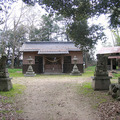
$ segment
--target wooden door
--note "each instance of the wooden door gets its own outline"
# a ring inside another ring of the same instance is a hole
[[[45,72],[48,73],[61,73],[62,71],[61,57],[45,57]]]
[[[35,56],[35,73],[43,73],[43,57],[39,56]]]

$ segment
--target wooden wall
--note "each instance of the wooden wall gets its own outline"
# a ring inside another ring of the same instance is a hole
[[[77,64],[83,64],[83,55],[82,51],[72,51],[72,53],[71,51],[69,55],[71,56],[71,60],[72,60],[71,63],[74,64],[72,58],[73,59],[75,55],[78,59]]]
[[[71,51],[70,54],[60,55],[55,55],[57,56],[61,56],[63,59],[62,60],[64,61],[64,56],[71,56],[71,64],[67,63],[69,64],[63,62],[63,73],[70,73],[72,71],[73,65],[74,64],[72,59],[73,59],[75,55],[78,59],[77,64],[78,68],[82,74],[84,72],[83,65],[83,55],[81,51]],[[42,56],[44,59],[44,56],[48,56],[46,55],[38,55],[37,52],[24,52],[23,55],[23,72],[24,74],[27,70],[28,66],[28,61],[27,60],[29,57],[30,56],[34,59],[32,63],[33,69],[35,72],[35,73],[39,74],[37,73],[43,73],[43,67],[44,61],[43,63],[38,65],[39,64],[35,64],[35,56]],[[51,56],[53,55],[48,55],[50,56]]]
[[[27,59],[29,58],[30,55],[33,59],[32,65],[33,64],[35,64],[35,56],[39,55],[36,53],[38,52],[24,52],[23,55],[23,65],[25,64],[29,64],[28,63]]]

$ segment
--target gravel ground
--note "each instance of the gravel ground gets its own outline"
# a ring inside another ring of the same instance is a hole
[[[76,77],[66,77],[54,76],[56,77],[50,76],[45,77],[41,76],[43,77],[32,77],[34,78],[27,77],[15,78],[11,81],[14,83],[22,84],[26,86],[28,86],[27,87],[22,96],[16,99],[16,103],[17,107],[22,109],[24,111],[18,118],[18,119],[25,120],[98,120],[98,116],[96,114],[95,110],[93,110],[89,101],[89,99],[88,97],[84,97],[81,95],[77,94],[75,87],[77,84],[81,84],[84,82],[91,81],[91,79],[90,78]]]

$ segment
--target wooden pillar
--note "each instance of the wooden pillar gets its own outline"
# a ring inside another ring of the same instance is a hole
[[[113,62],[111,58],[111,71],[113,68]]]
[[[120,70],[120,59],[118,59],[118,67]]]
[[[43,56],[43,74],[45,70],[44,66],[45,68],[45,56]]]
[[[62,62],[61,60],[62,64],[62,74],[64,72],[63,67],[64,61],[64,57],[62,56],[61,58]]]

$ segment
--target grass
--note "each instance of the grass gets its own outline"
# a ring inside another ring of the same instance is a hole
[[[113,74],[113,79],[118,79],[119,76],[120,78],[120,72],[116,73],[118,74],[114,73]]]
[[[76,88],[77,92],[77,94],[82,95],[85,97],[88,97],[90,102],[91,102],[92,106],[92,107],[96,109],[99,105],[99,104],[110,101],[111,100],[112,102],[113,98],[112,100],[108,95],[107,91],[94,91],[92,87],[92,83],[91,82],[87,82],[85,83],[81,84],[83,85],[77,84]]]
[[[20,113],[19,114],[24,112],[22,111],[24,110],[16,110],[16,113]]]
[[[84,70],[89,71],[93,71],[94,73],[95,69],[96,66],[90,66]]]
[[[0,91],[0,95],[3,96],[10,98],[14,98],[16,95],[21,94],[22,94],[26,87],[23,85],[18,84],[14,84],[12,89],[9,91],[4,92]],[[8,102],[10,102],[9,99]],[[8,101],[3,101],[6,102]]]
[[[10,75],[10,77],[24,77],[24,74],[22,74],[22,69],[10,69],[9,67],[8,71]],[[96,66],[91,66],[87,68],[86,68],[84,73],[81,75],[84,77],[90,77],[94,75],[95,67]],[[68,74],[60,75],[45,75],[42,74],[34,76],[37,77],[47,77],[45,76],[50,77],[52,76],[53,77],[59,77],[57,76],[64,77],[81,77],[79,76],[72,76]]]
[[[78,84],[77,87],[77,93],[80,94],[87,95],[92,94],[93,90],[91,86],[92,86],[90,82],[86,82],[88,83],[84,83],[81,85]]]
[[[84,77],[89,77],[94,76],[95,68],[95,66],[89,66],[89,67],[85,69],[84,73],[81,75]]]
[[[23,111],[21,110],[16,110],[16,109],[15,105],[14,107],[15,97],[17,97],[17,95],[22,94],[26,87],[23,85],[18,84],[14,84],[12,89],[10,91],[6,91],[2,92],[1,90],[0,95],[1,96],[3,97],[0,99],[0,103],[2,104],[2,108],[4,108],[0,110],[0,113],[3,114],[2,120],[5,120],[7,118],[3,115],[10,113],[13,113],[14,115],[14,111],[18,114],[23,113]],[[7,109],[6,105],[8,104],[12,106],[10,109]]]
[[[90,77],[94,76],[95,68],[95,66],[90,66],[84,70],[84,73],[82,73],[82,76],[73,76],[68,74],[58,75],[45,75],[43,74],[37,75],[34,77],[52,77],[50,76],[55,77],[59,77],[57,76],[62,77]],[[10,75],[10,77],[24,77],[24,74],[22,74],[22,69],[8,69],[8,71]],[[120,78],[120,72],[118,72],[118,74],[113,73],[113,78],[111,79],[118,79],[119,76]]]
[[[6,103],[11,104],[13,103],[13,100],[11,99],[1,99],[1,102],[5,104],[8,104]]]
[[[7,113],[11,112],[11,110],[1,110],[0,113],[4,113],[2,114]]]
[[[21,73],[10,73],[10,77],[23,77],[25,76]]]
[[[81,75],[84,77],[89,77],[94,76],[95,68],[95,66],[89,66],[89,67],[85,69],[85,72]],[[113,75],[112,79],[118,79],[119,76],[120,78],[120,71],[117,71],[117,73],[113,73]]]
[[[8,71],[9,73],[13,73],[22,72],[22,69],[10,69],[9,67]]]
[[[24,75],[22,73],[22,69],[10,69],[9,67],[8,71],[10,75],[10,77],[23,77]]]

